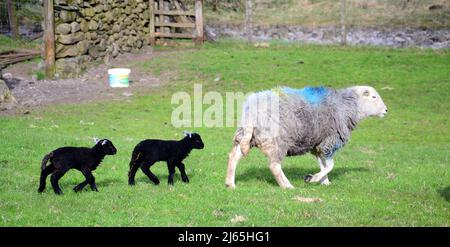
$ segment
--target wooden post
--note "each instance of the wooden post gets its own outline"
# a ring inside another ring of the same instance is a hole
[[[253,41],[253,37],[252,33],[253,29],[252,24],[252,0],[246,0],[245,11],[245,30],[248,42],[252,43]]]
[[[203,43],[204,39],[203,20],[203,14],[202,10],[203,6],[203,0],[195,0],[195,18],[196,34],[197,38],[196,39],[196,43]]]
[[[340,0],[340,10],[341,28],[341,45],[344,46],[347,44],[347,38],[346,21],[346,0]]]
[[[154,46],[156,42],[155,41],[155,1],[153,0],[149,0],[149,16],[150,20],[149,25],[150,45]]]
[[[18,21],[16,13],[16,7],[13,0],[7,0],[7,8],[9,24],[11,32],[11,37],[14,39],[19,38],[19,28]]]
[[[54,20],[54,11],[53,0],[44,0],[44,31],[45,53],[45,57],[46,73],[47,77],[53,77],[55,73],[55,43]]]

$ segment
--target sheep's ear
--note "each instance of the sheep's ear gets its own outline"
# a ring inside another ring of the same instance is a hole
[[[192,133],[187,131],[183,131],[183,133],[185,136],[189,136],[190,139],[192,137]]]
[[[363,92],[363,96],[369,96],[370,94],[369,90],[364,90]]]
[[[106,144],[107,142],[107,140],[103,140],[101,143],[102,146]]]
[[[93,140],[96,145],[100,140],[99,138],[95,137],[94,136]]]

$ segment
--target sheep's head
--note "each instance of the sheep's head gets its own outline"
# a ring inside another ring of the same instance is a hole
[[[117,153],[117,150],[111,141],[107,139],[102,139],[100,140],[95,138],[94,140],[96,143],[96,147],[101,149],[102,151],[102,152],[108,155],[113,155]]]
[[[193,149],[202,149],[204,148],[204,144],[202,140],[200,135],[196,133],[186,132],[186,131],[184,132],[185,138],[186,138]]]
[[[351,88],[358,96],[358,113],[361,119],[367,117],[373,116],[384,117],[387,113],[388,110],[382,99],[378,93],[375,89],[369,86],[356,86]]]

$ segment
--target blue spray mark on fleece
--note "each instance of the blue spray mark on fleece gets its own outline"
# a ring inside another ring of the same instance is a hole
[[[284,93],[289,94],[293,94],[301,97],[307,102],[311,104],[318,104],[322,102],[325,97],[329,94],[329,89],[328,89],[324,87],[307,87],[300,89],[295,89],[287,87],[283,87],[282,89]]]

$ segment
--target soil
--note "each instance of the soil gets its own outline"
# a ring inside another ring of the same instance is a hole
[[[150,60],[162,52],[155,52],[149,47],[141,50],[139,54],[121,54],[115,58],[109,61],[109,65],[102,64],[93,66],[78,78],[51,80],[36,80],[33,75],[32,71],[39,67],[38,62],[28,62],[15,64],[8,67],[1,71],[2,75],[9,74],[4,79],[18,103],[15,106],[6,108],[0,106],[0,115],[21,114],[27,114],[35,108],[52,104],[76,104],[76,103],[116,99],[119,100],[124,100],[134,94],[159,87],[164,83],[161,79],[142,69],[137,66],[131,66],[131,63],[142,61]],[[122,67],[131,68],[130,81],[130,86],[127,88],[109,88],[107,70],[112,67]]]

